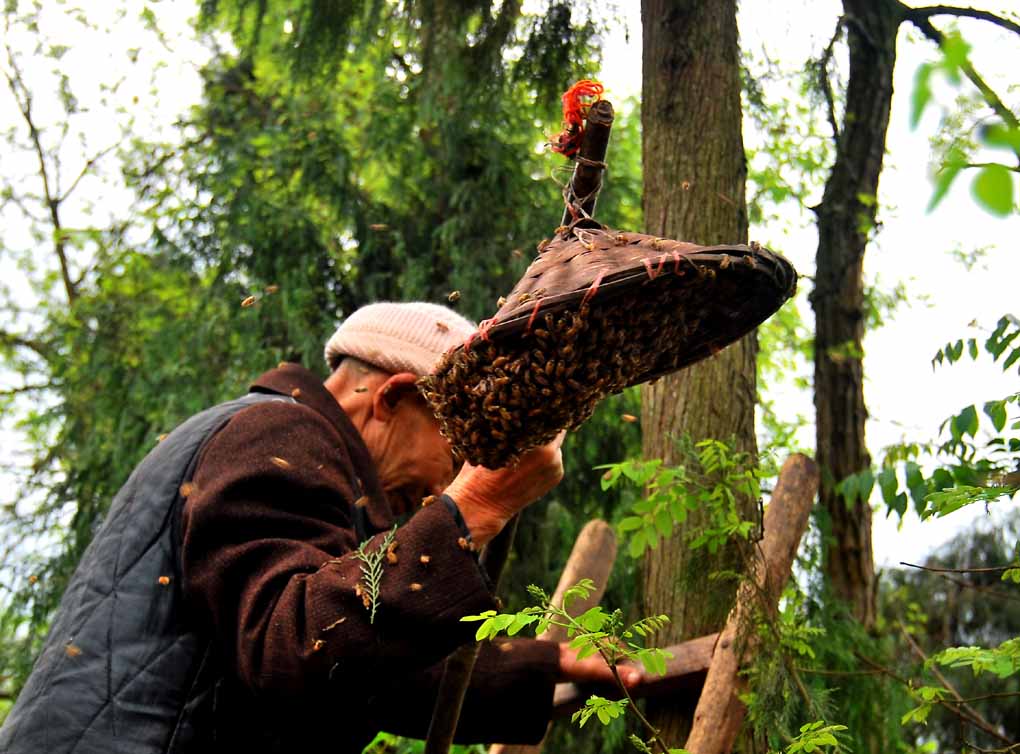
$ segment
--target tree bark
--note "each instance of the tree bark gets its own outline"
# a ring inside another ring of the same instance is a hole
[[[706,244],[747,242],[747,220],[744,189],[746,169],[742,139],[739,64],[735,0],[642,0],[643,46],[643,82],[642,115],[645,224],[649,233]],[[756,338],[751,334],[713,358],[643,388],[642,420],[644,457],[676,461],[675,439],[686,434],[694,438],[735,439],[738,449],[755,453],[754,417]],[[736,566],[738,554],[727,550],[710,557],[704,550],[688,551],[683,530],[663,543],[645,560],[642,614],[668,614],[673,619],[669,629],[656,638],[661,646],[719,631],[732,604],[735,585],[708,581],[712,572]],[[672,746],[686,739],[692,713],[667,700],[649,700],[648,717]],[[688,520],[685,531],[698,528],[705,522],[696,512]]]
[[[865,301],[862,272],[863,255],[875,222],[877,188],[883,160],[893,87],[892,83],[896,38],[903,8],[896,0],[843,0],[850,56],[845,120],[836,140],[836,157],[821,203],[816,209],[819,238],[815,288],[810,298],[816,317],[815,357],[815,393],[817,458],[822,471],[821,503],[828,515],[830,543],[825,552],[825,571],[834,595],[847,603],[854,617],[869,629],[874,624],[876,607],[870,507],[865,499],[848,507],[834,487],[842,479],[871,465],[865,442],[866,409],[863,392],[862,345]]]

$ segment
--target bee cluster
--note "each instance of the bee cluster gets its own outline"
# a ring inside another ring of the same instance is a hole
[[[599,400],[626,387],[670,373],[714,354],[771,316],[796,289],[796,270],[782,257],[757,244],[704,246],[634,233],[619,233],[603,226],[559,229],[554,240],[540,245],[540,254],[508,296],[500,299],[495,317],[481,324],[476,338],[444,355],[434,372],[418,383],[456,453],[472,463],[495,469],[513,463],[523,452],[552,440],[560,430],[576,428],[591,416]]]
[[[551,441],[560,430],[576,428],[591,416],[599,400],[636,382],[644,374],[672,371],[683,357],[682,345],[699,330],[699,306],[691,306],[690,289],[680,296],[684,279],[667,277],[652,295],[603,300],[538,316],[530,329],[516,337],[496,340],[481,340],[447,353],[433,374],[422,380],[422,389],[457,454],[474,464],[496,469],[514,462],[524,451]]]

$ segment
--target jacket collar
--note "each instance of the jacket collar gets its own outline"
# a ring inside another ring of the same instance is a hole
[[[375,465],[360,433],[332,395],[324,386],[320,377],[298,364],[290,362],[281,362],[279,366],[260,375],[250,386],[251,392],[272,393],[288,396],[321,414],[333,425],[344,440],[357,477],[354,481],[362,489],[354,490],[357,496],[367,495],[371,502],[367,507],[369,523],[378,530],[388,528],[392,522],[392,509],[387,500],[378,477]]]

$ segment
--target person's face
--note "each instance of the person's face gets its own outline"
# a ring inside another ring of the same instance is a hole
[[[440,434],[439,425],[422,397],[415,391],[407,391],[393,405],[388,416],[381,417],[377,425],[376,442],[368,444],[377,466],[382,486],[396,515],[402,515],[414,511],[426,496],[440,493],[448,487],[454,476],[454,460],[449,442]]]

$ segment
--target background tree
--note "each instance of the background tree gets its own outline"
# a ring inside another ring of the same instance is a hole
[[[892,97],[897,35],[904,21],[916,25],[927,37],[945,48],[948,40],[930,24],[932,15],[977,16],[1020,32],[1020,26],[989,13],[949,7],[911,8],[895,0],[864,2],[845,0],[836,35],[819,61],[820,84],[826,97],[836,156],[821,203],[815,208],[819,233],[815,285],[810,297],[815,313],[815,396],[817,456],[823,470],[821,501],[827,515],[827,534],[831,543],[825,555],[825,570],[835,596],[848,604],[851,614],[867,628],[874,626],[876,586],[871,536],[871,511],[868,498],[875,481],[871,475],[851,476],[870,468],[871,462],[863,433],[867,415],[863,395],[863,338],[867,306],[863,276],[863,256],[876,226],[877,193],[883,162]],[[845,28],[850,64],[841,123],[827,73],[836,42]],[[967,63],[963,72],[975,82],[997,117],[1014,127],[1016,119]],[[861,482],[852,486],[840,485],[848,476]]]
[[[645,232],[705,244],[746,242],[745,165],[742,137],[740,65],[735,2],[710,2],[699,0],[643,0],[642,152]],[[642,415],[643,455],[672,464],[680,460],[675,442],[682,437],[732,440],[739,451],[755,453],[755,338],[751,334],[713,358],[643,388]],[[719,630],[731,606],[735,585],[709,579],[712,572],[735,569],[738,556],[732,546],[713,557],[688,548],[694,532],[705,523],[704,515],[692,514],[678,535],[665,542],[644,561],[643,615],[668,614],[674,622],[657,640],[666,644]],[[685,739],[691,716],[669,699],[649,704],[649,717],[667,741],[677,746]],[[745,500],[744,506],[749,518],[755,501]]]

